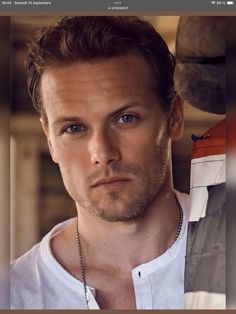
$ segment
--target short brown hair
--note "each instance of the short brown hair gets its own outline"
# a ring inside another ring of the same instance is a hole
[[[43,28],[36,33],[33,40],[28,46],[28,52],[25,62],[27,77],[28,90],[33,102],[34,107],[45,117],[45,113],[40,98],[40,81],[45,68],[55,65],[61,65],[81,61],[89,61],[109,58],[124,54],[134,50],[139,52],[146,60],[150,66],[153,76],[154,89],[160,100],[164,112],[168,112],[175,94],[173,81],[173,77],[175,64],[175,59],[162,38],[149,23],[136,17],[95,16],[78,16],[74,17],[65,17],[53,27]]]

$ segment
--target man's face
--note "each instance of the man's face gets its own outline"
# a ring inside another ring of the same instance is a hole
[[[143,58],[136,54],[127,54],[127,55],[91,63],[76,63],[46,70],[42,77],[41,88],[42,99],[48,120],[48,127],[43,121],[43,126],[47,136],[52,157],[59,165],[66,189],[77,204],[78,209],[84,209],[107,221],[125,221],[134,219],[144,213],[154,201],[167,177],[169,161],[169,143],[170,137],[176,137],[176,129],[170,125],[174,120],[169,119],[164,115],[157,97],[151,88],[151,78],[149,66]]]

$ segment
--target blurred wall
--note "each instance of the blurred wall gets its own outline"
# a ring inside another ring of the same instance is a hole
[[[0,64],[0,181],[0,240],[1,238],[0,245],[0,309],[9,309],[9,252],[10,241],[9,232],[10,228],[9,220],[10,216],[9,211],[10,191],[10,187],[9,172],[10,174],[9,157],[10,153],[9,148],[9,136],[10,102],[10,91],[9,87],[10,79],[10,17],[0,17],[0,49],[1,53]]]

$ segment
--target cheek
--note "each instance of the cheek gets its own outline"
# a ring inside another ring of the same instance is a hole
[[[163,145],[163,142],[167,140],[166,129],[164,125],[159,127],[157,126],[153,123],[155,125],[150,125],[146,126],[141,130],[137,130],[136,135],[135,133],[131,134],[131,136],[126,138],[120,145],[123,149],[123,153],[126,154],[133,155],[135,159],[139,159],[139,157],[146,158],[144,159],[152,158],[152,156],[156,150],[156,147]]]
[[[88,167],[88,159],[85,154],[83,149],[80,149],[76,144],[70,145],[65,145],[61,143],[57,143],[54,147],[55,154],[57,158],[58,164],[60,168],[62,175],[68,177],[70,176],[71,178],[75,177],[78,181],[81,176],[82,178],[84,173]]]
[[[81,154],[74,152],[63,152],[65,153],[60,153],[59,159],[60,157],[60,159],[58,164],[60,169],[61,175],[66,189],[73,199],[77,192],[83,193],[84,189],[84,182],[85,182],[88,175],[86,169],[87,169]]]
[[[150,162],[154,159],[156,144],[156,140],[155,136],[151,136],[149,137],[140,135],[125,145],[123,145],[123,147],[122,158],[124,163],[131,163],[135,164],[141,168],[146,169],[150,166]]]
[[[168,136],[167,131],[167,127],[166,123],[163,123],[156,134],[156,144],[157,146],[161,146],[165,140],[167,141]]]
[[[132,154],[133,162],[140,165],[147,173],[151,173],[155,170],[160,170],[161,168],[165,168],[167,163],[168,163],[169,159],[168,151],[169,143],[168,137],[165,132],[165,128],[161,128],[157,133],[151,133],[147,136],[139,136],[139,140],[130,145],[128,152],[130,157]]]

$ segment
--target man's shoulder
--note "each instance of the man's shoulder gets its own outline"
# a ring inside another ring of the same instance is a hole
[[[29,292],[32,293],[36,287],[37,275],[37,265],[39,260],[40,254],[40,242],[31,249],[20,257],[16,259],[11,262],[11,308],[17,308],[17,307],[21,308],[21,303],[23,309],[23,300],[25,295],[29,300]]]
[[[64,270],[54,257],[50,248],[50,241],[54,235],[63,230],[70,221],[68,220],[55,226],[42,240],[26,253],[11,263],[11,309],[41,309],[46,308],[50,309],[61,308],[80,308],[81,303],[83,307],[83,285],[78,283],[76,279]]]
[[[21,309],[28,308],[40,308],[42,304],[41,305],[42,292],[53,279],[52,271],[54,259],[51,253],[50,246],[50,241],[54,234],[62,229],[67,222],[67,221],[55,226],[49,233],[45,235],[43,239],[24,254],[11,262],[11,308]]]
[[[21,256],[15,259],[11,262],[11,273],[17,274],[24,273],[25,275],[25,271],[29,272],[33,266],[35,261],[38,260],[38,259],[40,255],[40,246],[41,242],[37,244],[28,251]]]
[[[11,273],[16,276],[18,276],[22,274],[25,275],[26,270],[28,274],[32,270],[35,274],[35,267],[39,265],[44,260],[47,255],[51,255],[50,245],[50,241],[53,236],[57,233],[60,232],[69,221],[69,220],[63,222],[58,224],[49,231],[40,242],[35,245],[28,251],[18,258],[17,258],[11,262]]]

